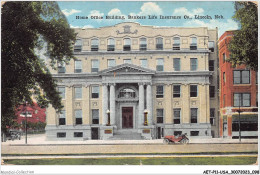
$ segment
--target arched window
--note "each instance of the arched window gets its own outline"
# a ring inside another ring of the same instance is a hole
[[[118,98],[135,98],[136,96],[135,91],[133,89],[129,88],[125,88],[121,90],[120,90]]]
[[[156,38],[156,50],[163,50],[163,38],[159,37],[160,38]]]
[[[99,44],[99,40],[97,39],[92,39],[91,42],[91,51],[98,51]]]
[[[114,51],[115,49],[115,40],[113,38],[109,38],[108,40],[107,51]]]
[[[126,38],[124,39],[124,43],[123,50],[126,51],[131,51],[131,39],[130,38]]]
[[[81,52],[82,48],[82,40],[81,39],[77,39],[74,46],[74,52]]]
[[[146,38],[140,38],[140,50],[147,50],[147,42]]]

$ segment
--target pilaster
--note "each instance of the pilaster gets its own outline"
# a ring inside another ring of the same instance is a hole
[[[187,84],[185,84],[183,85],[181,91],[182,89],[183,101],[182,99],[183,104],[182,113],[181,117],[182,123],[190,123],[190,100],[189,85]]]
[[[108,91],[107,84],[103,84],[102,89],[102,125],[106,125],[107,123],[107,116],[106,112],[108,108]]]
[[[66,86],[66,91],[64,92],[66,92],[65,96],[66,100],[66,125],[74,125],[74,119],[73,121],[74,112],[74,108],[73,101],[74,103],[73,96],[73,86],[69,85],[70,86]]]

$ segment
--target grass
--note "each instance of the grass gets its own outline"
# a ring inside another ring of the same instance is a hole
[[[176,157],[172,158],[168,157],[164,158],[111,158],[74,158],[41,159],[4,159],[5,164],[24,165],[141,165],[139,164],[146,165],[250,165],[255,163],[258,157],[254,156],[237,156],[235,157]]]

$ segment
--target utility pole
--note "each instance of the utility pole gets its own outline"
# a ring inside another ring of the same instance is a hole
[[[25,140],[25,144],[27,144],[27,101],[25,104],[25,137],[26,135]]]
[[[243,94],[239,94],[239,106],[239,110],[237,111],[239,115],[239,142],[241,142],[241,125],[240,118],[240,114],[242,111],[240,109],[241,104],[240,106],[241,101],[241,97],[240,96]]]

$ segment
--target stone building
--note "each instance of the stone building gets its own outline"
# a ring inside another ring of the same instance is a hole
[[[218,137],[218,70],[217,47],[217,29],[209,29],[205,27],[190,28],[143,26],[137,23],[128,22],[110,26],[98,28],[76,29],[77,37],[74,48],[76,60],[72,60],[67,64],[60,63],[57,71],[51,70],[54,78],[58,80],[59,90],[63,99],[64,109],[61,114],[57,114],[51,106],[47,109],[47,123],[46,130],[47,138],[51,140],[62,139],[68,140],[73,139],[156,139],[168,135],[187,133],[188,136],[201,138]]]
[[[234,69],[231,64],[231,63],[226,60],[230,57],[229,56],[228,46],[230,41],[233,36],[233,31],[226,31],[219,39],[218,46],[219,44],[220,76],[220,137],[227,138],[239,138],[239,119],[240,121],[241,138],[258,138],[258,75],[257,77],[258,72],[249,69],[244,65],[237,65]],[[239,110],[241,111],[239,115]]]

